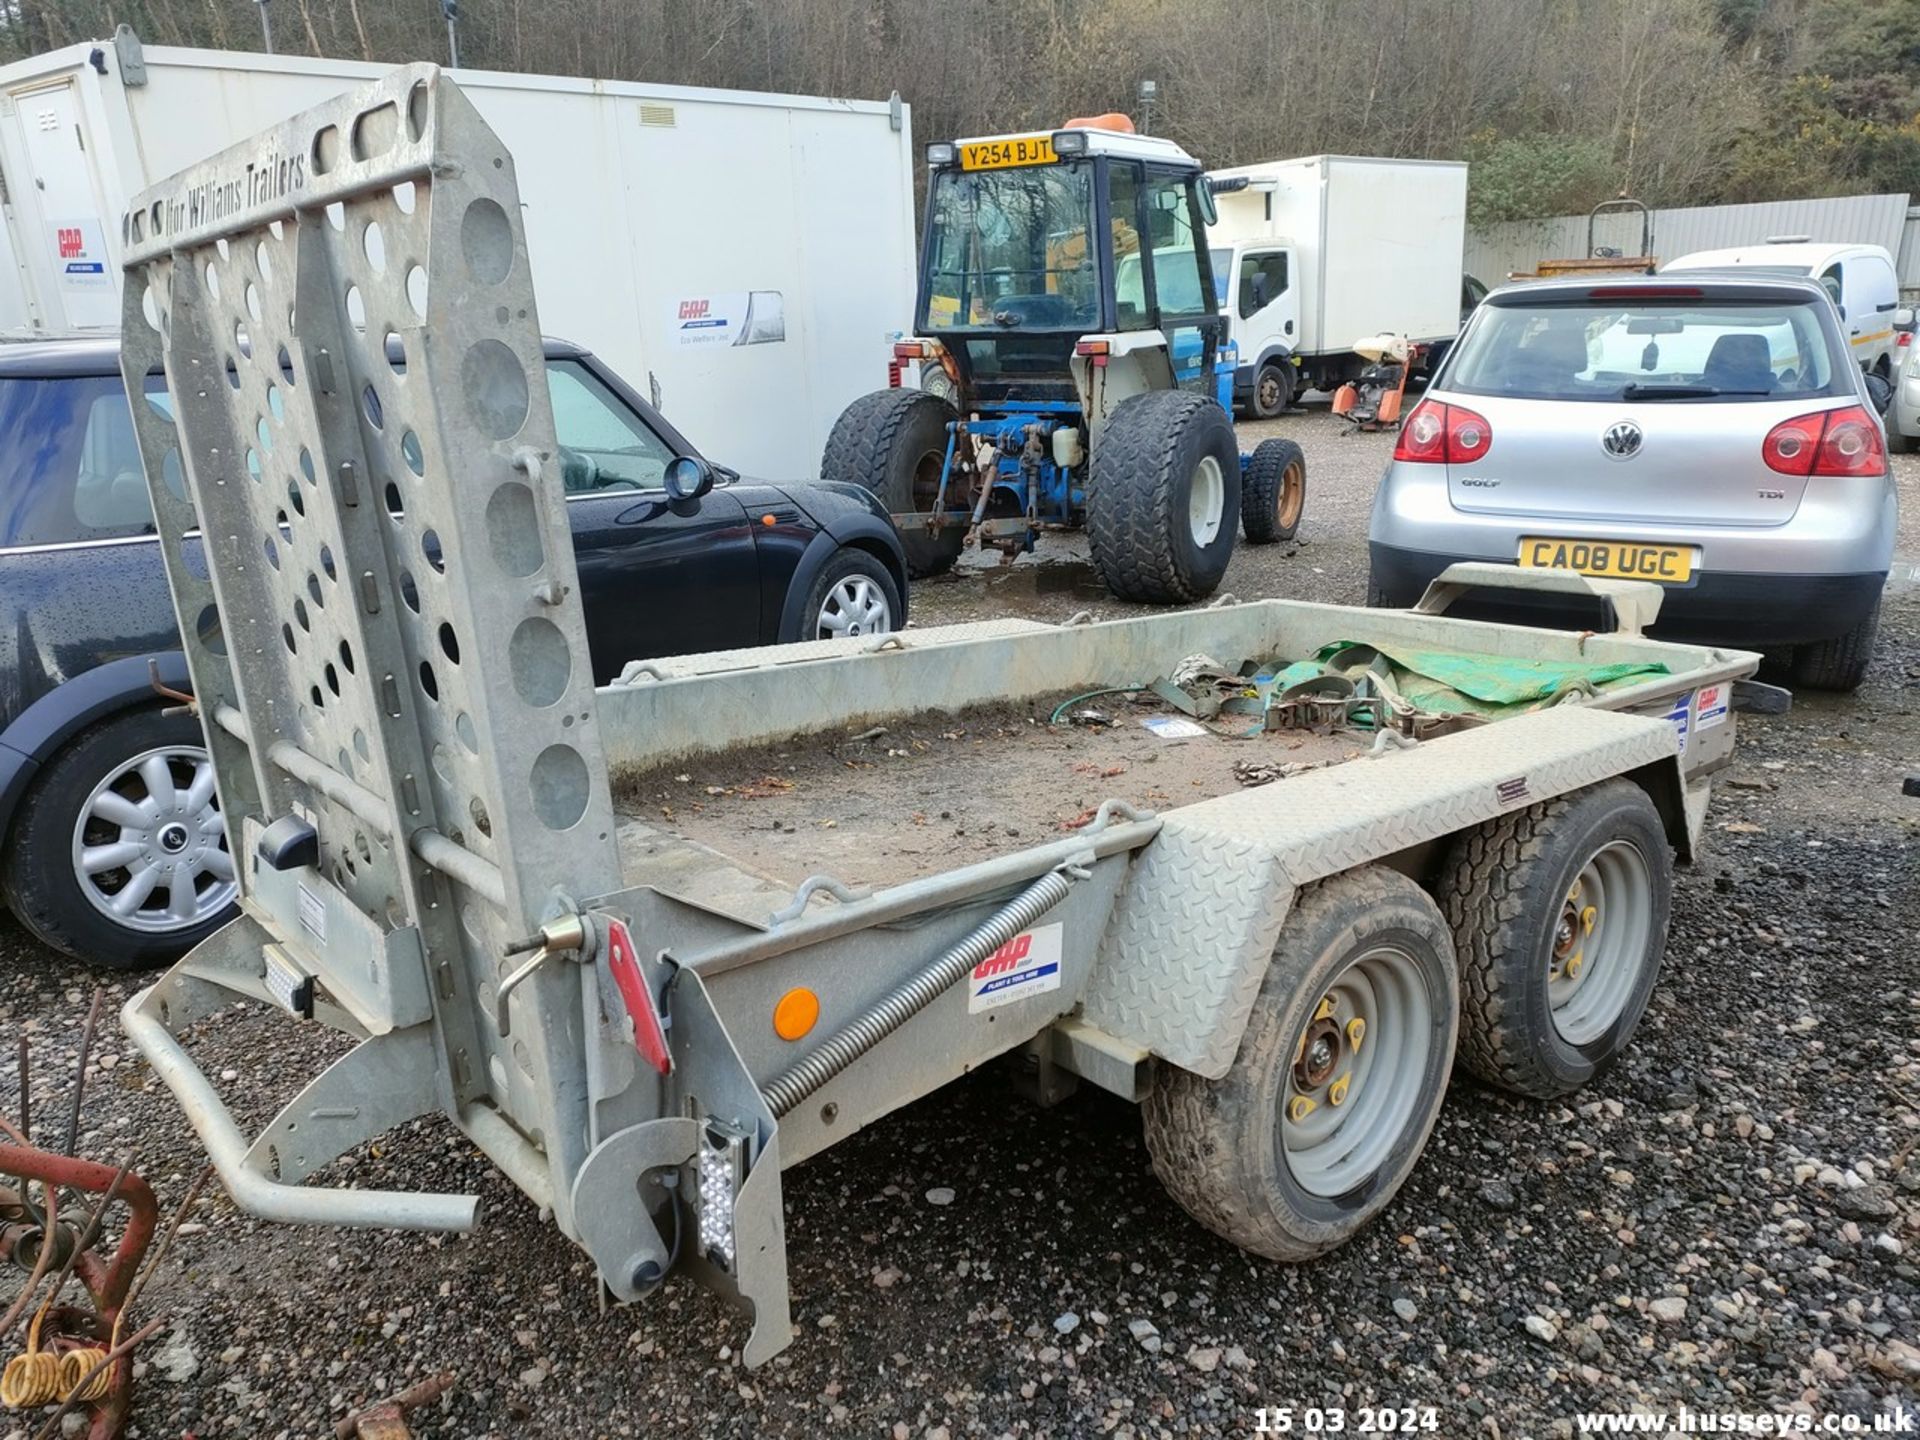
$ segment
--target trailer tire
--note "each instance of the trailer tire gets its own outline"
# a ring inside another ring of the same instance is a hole
[[[1273,438],[1260,442],[1249,459],[1243,478],[1242,521],[1245,537],[1250,544],[1265,544],[1294,539],[1304,508],[1306,489],[1306,464],[1303,449],[1291,439]]]
[[[1452,939],[1435,903],[1410,879],[1380,867],[1362,867],[1301,891],[1283,926],[1230,1070],[1215,1081],[1181,1070],[1163,1070],[1143,1106],[1145,1137],[1156,1173],[1175,1200],[1202,1225],[1246,1250],[1278,1261],[1304,1262],[1344,1243],[1386,1207],[1417,1161],[1440,1111],[1454,1055],[1459,995]],[[1374,997],[1378,1022],[1350,1049],[1351,1022],[1333,1016],[1332,1060],[1315,1066],[1324,1101],[1346,1063],[1343,1109],[1317,1103],[1297,1124],[1289,1115],[1302,1096],[1302,1068],[1329,1038],[1320,1014],[1324,998],[1346,1006],[1358,996]]]
[[[1093,561],[1111,592],[1122,600],[1176,605],[1204,598],[1217,588],[1230,562],[1240,515],[1241,489],[1237,442],[1230,418],[1214,399],[1177,389],[1134,395],[1117,405],[1105,425],[1092,464],[1087,524]]]
[[[1617,778],[1488,822],[1459,836],[1443,868],[1442,905],[1454,933],[1463,993],[1460,1058],[1466,1069],[1491,1084],[1531,1098],[1553,1098],[1581,1088],[1623,1051],[1644,1013],[1665,948],[1672,893],[1671,853],[1661,817],[1643,788],[1628,780]]]
[[[1844,693],[1854,691],[1860,686],[1871,663],[1879,623],[1880,602],[1877,596],[1873,607],[1861,623],[1845,634],[1830,639],[1798,647],[1792,652],[1790,671],[1792,683],[1805,688]]]
[[[867,394],[853,401],[835,422],[823,452],[820,477],[825,481],[852,481],[872,491],[892,514],[922,513],[933,509],[946,450],[949,424],[959,416],[946,399],[919,389],[891,388]],[[965,511],[952,506],[952,523],[935,535],[902,527],[901,537],[910,577],[917,579],[943,574],[953,566],[965,542]]]

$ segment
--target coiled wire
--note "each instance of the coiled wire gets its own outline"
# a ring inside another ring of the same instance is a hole
[[[96,1345],[67,1351],[59,1358],[59,1398],[88,1402],[99,1401],[107,1396],[113,1382],[113,1365],[108,1363],[109,1351]],[[117,1339],[118,1326],[116,1322],[115,1333]]]
[[[10,1359],[0,1373],[0,1400],[9,1408],[35,1408],[63,1399],[60,1359],[54,1352],[40,1348],[42,1323],[46,1316],[53,1297],[50,1293],[29,1327],[27,1351]],[[51,1233],[43,1235],[42,1245],[52,1246]],[[48,1214],[52,1213],[51,1193]]]
[[[777,1118],[785,1115],[933,1001],[977,965],[1066,898],[1073,879],[1059,869],[1046,874],[921,971],[907,978],[871,1007],[762,1089],[762,1097]]]

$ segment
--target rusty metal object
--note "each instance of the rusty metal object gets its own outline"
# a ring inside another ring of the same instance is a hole
[[[406,1412],[432,1403],[451,1390],[456,1378],[452,1372],[444,1372],[337,1422],[334,1428],[335,1440],[413,1440],[405,1419]]]
[[[194,695],[166,684],[160,677],[157,661],[148,659],[148,676],[151,689],[162,698],[176,703],[162,712],[169,715],[183,713],[198,715]]]
[[[93,1222],[72,1232],[66,1265],[87,1290],[88,1306],[49,1305],[35,1326],[46,1347],[32,1346],[35,1355],[53,1361],[55,1375],[67,1355],[82,1352],[81,1368],[67,1378],[83,1391],[75,1400],[90,1405],[93,1412],[87,1440],[115,1440],[125,1426],[131,1398],[132,1365],[129,1346],[120,1348],[100,1376],[86,1376],[106,1354],[115,1326],[127,1304],[132,1284],[154,1235],[159,1211],[148,1183],[131,1171],[16,1144],[0,1144],[0,1172],[64,1190],[102,1197]],[[129,1214],[111,1258],[104,1258],[89,1246],[108,1199],[126,1204]],[[0,1255],[24,1263],[16,1248],[29,1239],[43,1250],[41,1226],[27,1223],[0,1231]],[[71,1387],[62,1384],[44,1399],[67,1395]]]

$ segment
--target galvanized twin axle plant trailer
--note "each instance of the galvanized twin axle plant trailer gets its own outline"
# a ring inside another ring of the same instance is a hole
[[[1023,1048],[1036,1064],[1142,1101],[1155,1169],[1199,1222],[1260,1255],[1301,1260],[1341,1242],[1388,1202],[1426,1141],[1456,1052],[1491,1080],[1537,1096],[1573,1089],[1622,1046],[1642,1012],[1664,946],[1672,851],[1689,854],[1734,734],[1728,694],[1757,657],[1641,639],[1650,588],[1547,573],[1524,583],[1589,589],[1611,599],[1623,625],[1592,636],[1478,625],[1435,615],[1265,601],[1068,627],[1013,621],[644,664],[596,695],[591,684],[511,159],[444,74],[418,65],[302,116],[147,193],[126,219],[125,371],[133,383],[164,366],[175,416],[136,406],[150,489],[243,885],[243,914],[125,1007],[124,1026],[182,1105],[241,1209],[284,1222],[465,1231],[479,1222],[473,1196],[307,1187],[329,1161],[414,1116],[445,1114],[592,1257],[613,1296],[634,1301],[684,1270],[752,1310],[746,1363],[760,1364],[790,1341],[781,1170],[997,1055]],[[1301,656],[1342,637],[1378,647],[1652,668],[1639,679],[1544,710],[1415,741],[1392,729],[1347,762],[1152,815],[1110,802],[1092,822],[1047,843],[863,893],[824,875],[770,880],[687,838],[658,834],[623,874],[606,756],[633,768],[793,736],[795,745],[913,712],[1032,700],[1169,672],[1184,656]],[[197,1022],[244,1000],[358,1039],[254,1138],[242,1133],[187,1049]],[[1428,597],[1437,612],[1463,583],[1502,583],[1505,567],[1479,567]],[[178,536],[200,526],[207,570],[184,563]],[[680,496],[709,478],[689,461],[669,478]]]

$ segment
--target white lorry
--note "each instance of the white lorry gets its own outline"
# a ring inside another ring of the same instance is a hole
[[[1279,414],[1304,389],[1331,390],[1358,374],[1366,362],[1351,348],[1363,338],[1390,333],[1427,345],[1452,340],[1461,326],[1468,166],[1464,163],[1323,155],[1211,171],[1219,220],[1208,228],[1216,290],[1241,359],[1235,381],[1235,404],[1259,419]]]
[[[917,247],[912,202],[913,151],[907,107],[899,104],[463,71],[464,90],[520,160],[532,270],[551,332],[591,348],[644,389],[688,438],[728,464],[771,480],[809,477],[834,420],[851,400],[883,383],[892,337],[910,323]],[[0,68],[0,168],[6,225],[0,228],[0,330],[37,335],[115,328],[120,324],[118,217],[132,194],[281,120],[385,73],[383,65],[143,45],[125,26],[114,40],[66,48]],[[244,183],[270,188],[284,183],[265,157]]]

